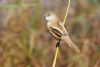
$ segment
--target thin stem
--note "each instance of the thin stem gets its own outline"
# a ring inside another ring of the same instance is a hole
[[[64,19],[63,24],[64,25],[67,17],[68,15],[70,4],[71,3],[70,0],[69,0],[67,9],[66,10],[66,14]]]
[[[53,66],[51,67],[55,67],[56,63],[57,56],[59,51],[59,47],[56,48],[55,58],[54,56]]]
[[[51,67],[55,67],[56,63],[56,60],[58,55],[60,43],[60,42],[61,41],[57,42],[56,47],[56,51],[53,63],[53,66]]]
[[[52,67],[55,67],[56,64],[56,60],[58,55],[60,43],[60,41],[59,41],[56,46],[56,50],[54,59]],[[69,0],[67,10],[66,8],[66,13],[63,23],[64,26],[66,19],[67,18],[70,5],[70,0]]]

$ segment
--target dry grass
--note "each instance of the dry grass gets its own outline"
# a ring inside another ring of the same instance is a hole
[[[4,22],[4,25],[0,27],[0,67],[25,67],[30,66],[32,65],[34,67],[51,67],[52,65],[53,60],[54,56],[56,40],[52,38],[52,37],[47,30],[45,21],[42,16],[46,9],[47,8],[46,5],[44,5],[40,3],[42,1],[37,1],[33,3],[37,4],[35,6],[27,7],[28,8],[19,7],[15,9],[7,9],[7,13],[2,22]],[[67,47],[63,45],[66,44],[62,42],[61,45],[59,54],[57,62],[57,67],[100,67],[100,26],[100,12],[99,5],[97,4],[91,5],[91,3],[83,1],[77,0],[79,1],[72,1],[77,4],[74,5],[76,6],[72,6],[69,13],[68,19],[65,25],[68,30],[69,34],[71,38],[77,45],[81,51],[81,52],[80,56],[75,56],[73,52]],[[54,5],[51,5],[50,9],[51,8],[54,9],[58,14],[60,16],[64,14],[58,13],[64,11],[64,8],[60,8],[62,9],[58,11],[59,5],[54,6],[56,7],[52,7]],[[62,1],[55,1],[61,6],[59,7],[64,7],[64,2]],[[51,3],[53,4],[53,2]],[[58,8],[56,9],[54,8]],[[61,19],[63,19],[62,17]]]

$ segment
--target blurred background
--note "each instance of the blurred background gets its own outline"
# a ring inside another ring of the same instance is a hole
[[[46,26],[46,22],[45,17],[42,16],[48,11],[53,11],[57,14],[62,22],[65,15],[66,9],[68,2],[68,0],[0,0],[0,67],[51,67],[53,62],[54,55],[56,47],[55,47],[57,42],[50,34]],[[68,16],[66,21],[65,26],[68,31],[69,35],[74,43],[77,45],[81,52],[79,56],[75,55],[69,47],[62,42],[60,48],[59,56],[58,56],[57,60],[56,67],[100,67],[100,0],[71,0],[71,4]]]

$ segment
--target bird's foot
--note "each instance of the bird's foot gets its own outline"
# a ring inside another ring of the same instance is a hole
[[[56,48],[60,46],[60,41],[58,41],[56,45]]]

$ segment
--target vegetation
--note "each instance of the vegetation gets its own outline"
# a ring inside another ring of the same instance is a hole
[[[61,20],[63,21],[63,19],[65,15],[67,0],[0,0],[0,67],[51,67],[52,65],[53,60],[56,47],[56,42],[57,42],[49,33],[46,26],[46,22],[44,17],[43,16],[46,12],[46,11],[50,10],[55,11]],[[64,44],[66,43],[61,42],[61,45],[59,51],[60,51],[59,54],[57,61],[56,67],[100,67],[100,1],[98,0],[70,0],[72,1],[71,6],[69,12],[68,18],[65,24],[65,26],[67,29],[71,38],[76,45],[78,46],[81,51],[80,55],[76,56],[67,45],[65,46]]]

